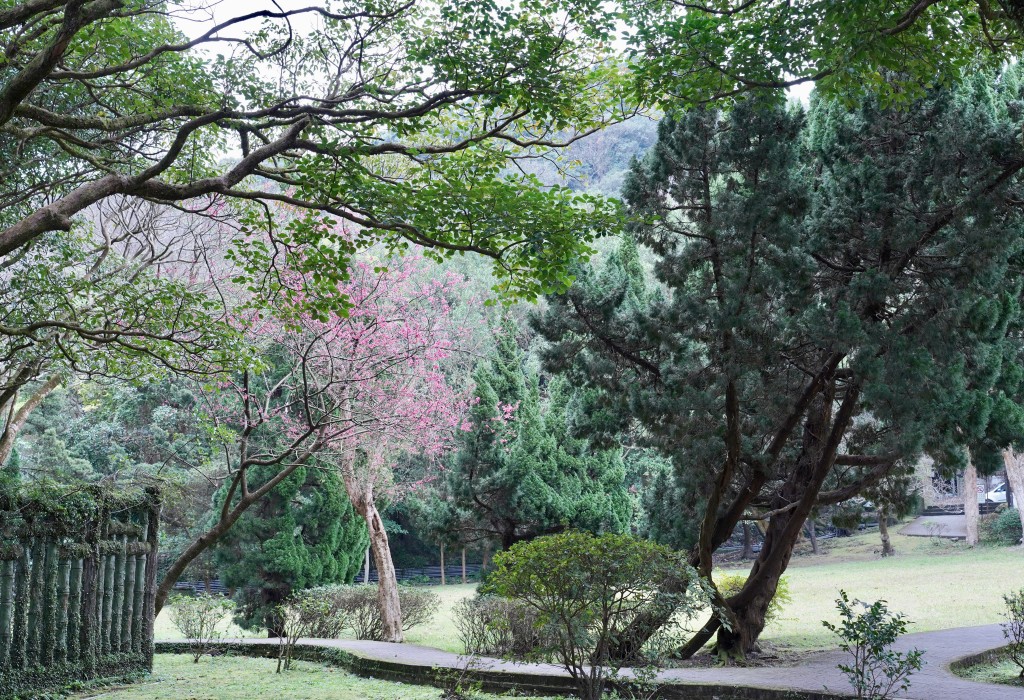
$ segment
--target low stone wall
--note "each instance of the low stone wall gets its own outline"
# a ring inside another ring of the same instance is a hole
[[[976,665],[992,663],[999,661],[1006,657],[1010,646],[1004,646],[959,658],[950,663],[949,667],[952,672],[958,675],[962,672]]]
[[[444,687],[453,674],[462,674],[462,669],[438,668],[363,657],[341,649],[297,643],[292,658],[341,667],[358,676],[422,685]],[[671,683],[662,686],[655,697],[665,700],[849,700],[849,695],[835,693],[697,683]],[[575,694],[575,686],[571,678],[564,676],[552,676],[475,668],[469,668],[464,675],[467,682],[479,682],[484,691],[498,693],[511,691],[538,696],[570,696]],[[278,646],[272,643],[256,643],[221,643],[213,646],[221,653],[270,658],[277,658]],[[155,647],[156,653],[188,653],[188,645],[180,642],[156,642]]]

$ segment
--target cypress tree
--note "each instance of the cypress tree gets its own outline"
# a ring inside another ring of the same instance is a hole
[[[352,583],[361,566],[368,541],[365,523],[355,512],[347,497],[339,476],[333,469],[313,463],[294,472],[240,519],[218,545],[215,557],[221,580],[228,587],[235,588],[238,606],[237,621],[245,628],[266,629],[274,637],[281,632],[275,609],[294,591],[325,584]],[[274,473],[272,467],[264,470],[252,470],[250,477],[253,488]]]
[[[458,436],[459,447],[438,498],[425,504],[427,528],[462,544],[485,540],[496,540],[504,550],[519,541],[573,527],[599,532],[623,532],[629,528],[631,513],[621,453],[618,449],[593,449],[584,441],[573,436],[571,428],[578,398],[568,383],[556,377],[546,383],[546,397],[541,395],[541,375],[527,369],[526,354],[518,347],[514,322],[506,315],[496,332],[494,352],[474,370],[475,393],[466,424]]]

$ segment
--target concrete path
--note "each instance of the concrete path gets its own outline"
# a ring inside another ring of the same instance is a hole
[[[966,519],[964,514],[958,515],[926,516],[921,516],[910,522],[899,531],[902,535],[952,538],[966,539]]]
[[[924,649],[924,668],[912,676],[911,689],[901,697],[923,700],[1024,700],[1024,689],[968,681],[953,675],[948,666],[955,660],[1005,645],[1000,625],[983,626],[907,635],[897,643],[897,649],[904,651],[914,648]],[[673,684],[725,685],[740,688],[806,691],[845,695],[851,691],[848,681],[836,666],[847,657],[836,651],[812,655],[799,665],[788,667],[726,667],[669,669],[659,675],[660,680]],[[462,669],[466,667],[467,657],[431,648],[408,644],[345,640],[307,639],[300,643],[316,647],[340,649],[364,660],[423,669],[443,668]],[[558,666],[517,663],[496,659],[482,658],[474,661],[473,669],[491,673],[523,675],[537,679],[550,678],[563,687],[567,673]],[[277,644],[271,639],[226,640],[241,641],[246,644]]]

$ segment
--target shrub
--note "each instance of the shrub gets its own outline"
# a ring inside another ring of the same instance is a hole
[[[1020,542],[1022,537],[1022,526],[1017,509],[1007,509],[1000,512],[993,517],[985,520],[982,524],[984,538],[989,541],[1004,545],[1014,545]]]
[[[540,644],[537,611],[523,602],[490,595],[479,595],[472,598],[462,599],[453,609],[454,621],[467,654],[476,655],[525,657],[537,649]]]
[[[176,596],[171,599],[169,613],[171,621],[188,642],[194,663],[198,663],[199,658],[208,651],[213,642],[217,641],[223,634],[217,629],[220,622],[234,610],[234,603],[229,599],[218,595],[198,594],[193,596]]]
[[[1024,589],[1014,592],[1003,596],[1007,609],[1007,621],[1002,624],[1004,637],[1009,641],[1007,653],[1010,659],[1021,669],[1019,677],[1024,679]]]
[[[295,594],[288,599],[285,604],[278,606],[275,611],[282,634],[279,638],[279,651],[276,673],[290,669],[295,645],[300,638],[316,636],[315,632],[323,629],[324,619],[331,619],[330,625],[339,622],[333,618],[337,615],[332,609],[332,601],[326,596],[320,595],[317,589],[309,589]]]
[[[586,700],[598,700],[618,673],[610,654],[611,647],[639,612],[662,606],[664,611],[690,616],[707,602],[706,591],[693,569],[687,566],[680,555],[661,545],[627,535],[592,535],[588,533],[571,531],[520,543],[494,557],[495,569],[488,579],[488,589],[499,596],[520,601],[538,612],[537,624],[542,630],[538,646],[531,654],[539,658],[553,658],[567,670],[575,681],[580,697]],[[677,595],[663,592],[680,584],[685,592]]]
[[[779,615],[783,607],[793,600],[789,588],[789,582],[787,576],[782,576],[778,583],[776,592],[768,606],[765,616],[765,623],[768,624],[779,619]],[[723,596],[727,598],[739,592],[747,580],[747,576],[740,574],[721,575],[715,582],[718,589]]]
[[[895,691],[905,692],[910,686],[909,675],[921,668],[922,651],[915,649],[906,653],[896,652],[890,648],[898,637],[906,632],[908,622],[903,614],[891,615],[884,600],[879,600],[869,604],[857,600],[851,601],[845,591],[840,590],[840,598],[835,601],[842,619],[838,626],[826,621],[822,624],[841,638],[840,648],[853,656],[852,664],[839,664],[838,668],[846,674],[858,698],[868,698],[874,700],[886,700]],[[856,608],[861,608],[863,612],[856,612]]]
[[[343,629],[351,629],[358,640],[384,640],[384,628],[378,603],[376,585],[334,585],[310,589],[306,593],[323,601],[327,612],[323,621],[310,636],[333,638],[338,637]],[[429,622],[439,607],[440,599],[437,594],[419,587],[399,586],[398,590],[404,631]]]

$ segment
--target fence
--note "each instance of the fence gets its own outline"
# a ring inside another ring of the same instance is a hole
[[[159,521],[159,495],[155,489],[132,493],[114,493],[94,487],[72,490],[34,488],[32,493],[10,487],[0,492],[0,698],[60,688],[72,682],[86,679],[128,676],[152,668],[157,536]]]

